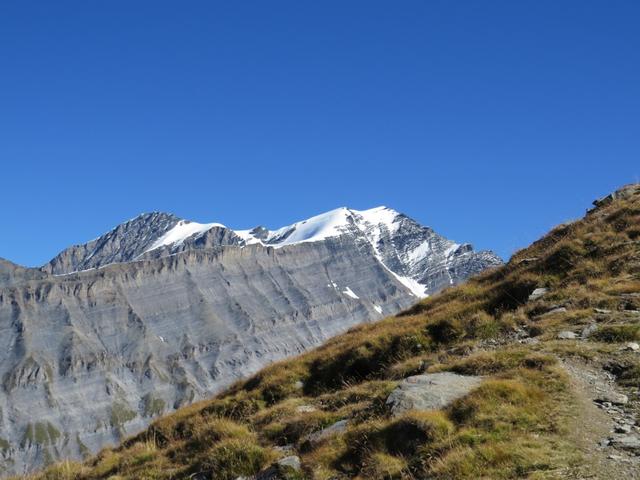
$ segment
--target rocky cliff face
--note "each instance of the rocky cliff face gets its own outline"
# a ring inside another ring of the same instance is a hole
[[[0,258],[0,288],[11,285],[17,282],[42,278],[46,277],[42,272],[36,269],[25,268],[8,261]]]
[[[58,457],[81,457],[142,428],[155,416],[207,396],[272,361],[297,354],[357,324],[382,318],[411,305],[420,297],[500,262],[495,255],[451,242],[395,211],[382,208],[365,211],[341,209],[274,231],[260,228],[238,232],[218,224],[199,224],[161,213],[141,215],[88,244],[68,248],[41,269],[26,269],[1,260],[0,266],[0,465],[5,473],[26,471]]]
[[[137,258],[148,248],[149,244],[174,227],[181,219],[169,214],[155,212],[148,214],[144,214],[122,224],[100,237],[82,245],[75,245],[63,251],[43,267],[43,271],[54,274],[60,274],[100,267],[110,264],[131,261]]]

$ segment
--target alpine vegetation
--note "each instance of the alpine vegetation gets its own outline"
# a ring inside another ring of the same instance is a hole
[[[379,322],[357,326],[300,356],[271,365],[251,377],[237,382],[215,397],[181,409],[152,423],[148,429],[80,463],[61,462],[30,478],[37,480],[64,479],[86,480],[183,479],[395,479],[636,478],[640,467],[640,432],[637,423],[640,356],[640,186],[631,185],[603,199],[580,221],[559,226],[528,248],[516,253],[505,266],[479,274],[464,284],[449,288]],[[26,434],[50,446],[59,441],[55,428],[44,420]],[[114,414],[126,424],[126,410]]]
[[[3,385],[0,394],[0,467],[6,473],[24,472],[62,458],[82,458],[145,428],[153,418],[205,398],[274,361],[300,353],[354,326],[397,313],[425,297],[502,262],[492,252],[476,252],[467,244],[456,244],[388,207],[361,211],[342,208],[272,231],[262,227],[236,231],[217,223],[200,224],[162,213],[143,214],[88,243],[67,248],[40,269],[26,269],[5,261],[0,262],[0,370]]]

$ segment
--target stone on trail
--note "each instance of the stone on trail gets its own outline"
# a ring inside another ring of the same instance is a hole
[[[610,391],[608,392],[604,392],[599,394],[599,395],[595,400],[596,402],[604,404],[609,403],[615,405],[623,405],[628,403],[628,398],[626,395],[618,393],[614,391]]]
[[[628,450],[636,452],[640,452],[640,438],[636,436],[632,435],[618,435],[620,436],[615,436],[610,439],[611,440],[610,445],[616,448],[623,450]]]

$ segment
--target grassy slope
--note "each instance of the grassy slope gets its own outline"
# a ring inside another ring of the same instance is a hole
[[[80,464],[65,462],[32,477],[36,479],[182,479],[200,471],[204,478],[232,479],[259,471],[284,454],[278,446],[291,445],[302,460],[304,473],[283,472],[284,478],[424,478],[447,479],[470,478],[556,478],[565,475],[572,463],[584,461],[567,435],[572,416],[573,394],[559,360],[571,355],[612,354],[612,343],[640,338],[640,322],[622,311],[640,308],[640,298],[629,294],[640,292],[640,187],[629,196],[599,207],[577,223],[559,226],[538,242],[515,255],[508,264],[422,302],[397,317],[358,327],[299,357],[275,364],[214,398],[180,410],[153,423],[148,430]],[[411,412],[400,418],[390,418],[384,400],[400,379],[423,372],[448,371],[487,376],[481,387],[443,411]],[[595,308],[613,310],[600,320],[600,330],[585,342],[555,340],[558,330],[579,328],[593,319]],[[304,437],[341,419],[350,419],[346,433],[312,446]],[[640,380],[640,362],[631,359],[621,383],[636,386]],[[533,288],[547,286],[550,293],[533,302],[526,301]],[[557,304],[566,306],[566,311],[540,317]],[[536,338],[536,342],[518,342],[524,331]],[[300,405],[315,406],[315,411],[299,411]]]

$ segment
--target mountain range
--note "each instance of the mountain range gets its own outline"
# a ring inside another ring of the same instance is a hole
[[[379,321],[359,325],[298,356],[274,363],[209,398],[153,420],[148,428],[80,462],[64,461],[19,480],[354,480],[600,479],[636,479],[640,470],[640,257],[640,184],[626,186],[594,202],[595,206],[580,220],[559,225],[531,245],[515,253],[506,264],[477,275],[463,283],[413,303],[411,307]],[[53,427],[41,425],[28,431],[28,436],[45,442],[55,436]],[[337,289],[346,298],[357,301],[351,294],[364,298],[362,285],[348,284]],[[127,427],[134,414],[118,409],[113,417]],[[308,247],[325,241],[299,244]]]
[[[207,397],[273,361],[302,352],[358,324],[381,319],[488,268],[502,265],[502,260],[490,251],[475,252],[469,244],[456,244],[393,209],[381,207],[360,211],[343,207],[273,231],[261,226],[248,230],[234,230],[217,223],[200,224],[160,212],[139,215],[96,239],[65,249],[41,268],[25,268],[0,259],[0,452],[0,465],[5,473],[25,472],[59,458],[80,458],[145,427],[154,417]]]

